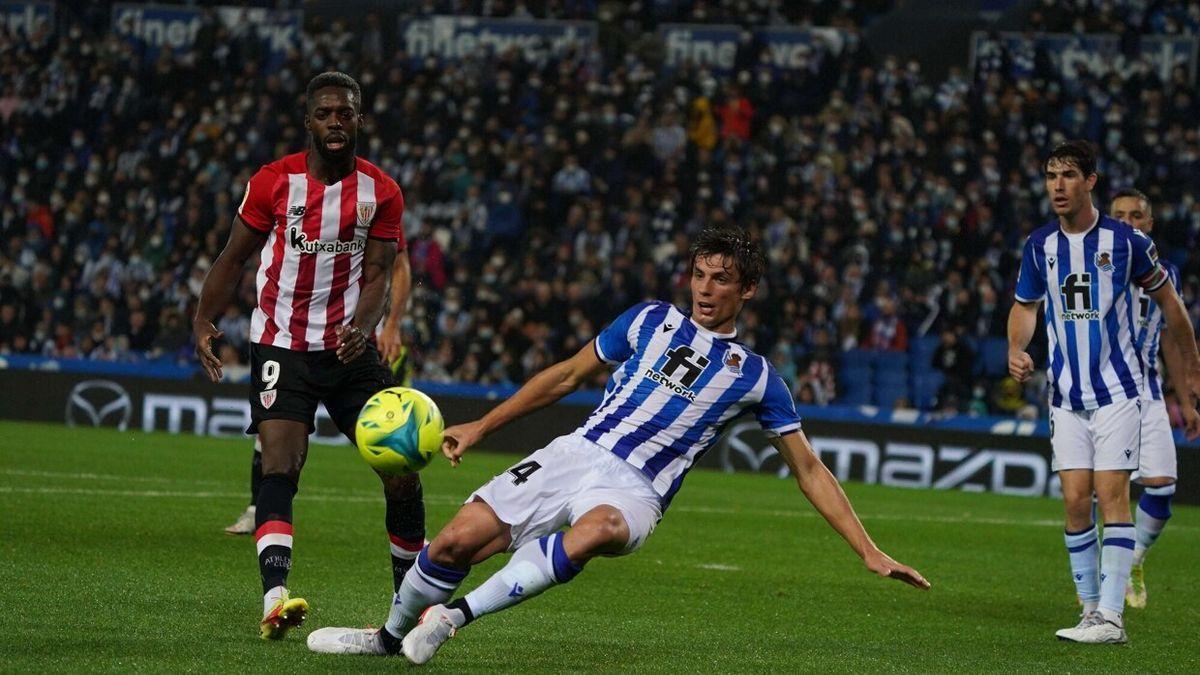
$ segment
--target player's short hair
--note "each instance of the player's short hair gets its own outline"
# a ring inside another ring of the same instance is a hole
[[[1145,206],[1145,211],[1148,216],[1152,215],[1152,205],[1150,200],[1145,193],[1133,187],[1126,187],[1120,189],[1113,194],[1110,203],[1120,198],[1135,198],[1140,200]]]
[[[697,257],[716,255],[723,255],[727,262],[732,261],[740,276],[740,284],[743,289],[758,283],[765,269],[765,258],[757,242],[753,241],[747,232],[738,227],[717,226],[704,228],[694,240],[690,248],[689,273],[693,270]]]
[[[331,71],[321,73],[312,78],[306,88],[306,105],[311,106],[314,95],[318,90],[328,87],[338,87],[348,89],[352,94],[352,103],[357,111],[361,109],[362,96],[360,84],[351,76],[342,72]]]
[[[1097,172],[1097,152],[1094,144],[1089,141],[1081,139],[1062,142],[1054,148],[1044,163],[1043,168],[1047,169],[1050,162],[1056,160],[1063,163],[1075,165],[1081,172],[1085,178]]]

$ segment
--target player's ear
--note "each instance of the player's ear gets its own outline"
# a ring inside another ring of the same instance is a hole
[[[756,293],[758,284],[755,283],[743,288],[740,296],[742,300],[746,301],[751,299]]]

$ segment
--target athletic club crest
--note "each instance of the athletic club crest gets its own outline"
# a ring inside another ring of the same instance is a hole
[[[276,401],[278,390],[274,389],[260,392],[260,400],[264,408],[269,409],[273,404]]]
[[[1114,268],[1111,258],[1110,252],[1106,251],[1102,251],[1095,254],[1095,263],[1098,269],[1108,272],[1112,272]]]
[[[742,358],[739,354],[731,352],[725,359],[725,365],[734,375],[741,375],[741,368]]]
[[[375,214],[376,208],[376,202],[357,202],[356,211],[358,220],[357,221],[359,226],[364,227],[368,226],[371,222]]]

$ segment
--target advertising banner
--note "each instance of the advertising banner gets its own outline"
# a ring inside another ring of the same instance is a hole
[[[1044,424],[982,418],[967,425],[936,421],[926,416],[872,410],[804,408],[804,429],[819,457],[839,480],[911,488],[961,490],[1023,496],[1061,496],[1058,479],[1050,470],[1050,447]],[[20,391],[22,395],[6,397],[0,408],[0,419],[52,422],[81,427],[100,427],[241,438],[250,420],[248,384],[212,384],[202,380],[167,380],[118,375],[0,369],[0,391]],[[487,449],[527,454],[577,427],[593,409],[596,392],[581,392],[558,404],[516,422],[488,438]],[[701,459],[700,466],[727,471],[753,471],[786,477],[789,471],[753,420],[733,423],[719,442]],[[419,386],[436,399],[449,424],[475,419],[501,401],[505,393],[481,387],[429,384]],[[1179,447],[1179,501],[1200,504],[1200,448]],[[347,444],[322,407],[312,441],[331,444]]]
[[[658,28],[665,54],[665,66],[678,67],[688,64],[705,67],[717,72],[728,73],[735,68],[739,48],[745,43],[759,50],[759,65],[764,63],[778,70],[811,70],[817,68],[826,54],[839,54],[844,45],[841,32],[834,28],[806,27],[777,27],[755,28],[748,36],[749,40],[744,42],[745,29],[735,25],[705,24],[663,24]]]
[[[204,10],[196,7],[184,6],[117,4],[112,8],[111,23],[113,32],[126,41],[142,49],[147,59],[156,59],[164,49],[181,55],[192,49],[203,24]],[[215,18],[236,35],[249,29],[261,42],[265,51],[267,69],[275,69],[285,61],[289,50],[299,49],[302,24],[302,12],[295,10],[278,10],[229,6],[213,7]]]
[[[29,35],[34,31],[42,27],[52,27],[54,22],[54,5],[50,2],[0,2],[0,28],[21,35]]]
[[[583,45],[590,49],[597,42],[597,28],[593,22],[504,19],[448,16],[432,16],[423,18],[400,20],[399,33],[404,50],[412,59],[419,60],[431,57],[441,60],[455,60],[478,54],[501,54],[516,48],[530,61],[540,62],[552,55],[560,54]]]
[[[1116,71],[1126,71],[1140,61],[1164,82],[1170,82],[1172,70],[1181,66],[1186,69],[1189,81],[1194,82],[1196,77],[1198,38],[1189,36],[1142,36],[1131,54],[1123,53],[1120,38],[1111,34],[1094,34],[1090,35],[1002,32],[994,39],[986,32],[977,32],[972,35],[971,58],[972,71],[980,61],[999,64],[1001,56],[1007,54],[1009,74],[1018,77],[1030,75],[1034,70],[1038,53],[1042,52],[1066,79],[1071,80],[1078,78],[1081,69],[1093,74],[1104,75]]]

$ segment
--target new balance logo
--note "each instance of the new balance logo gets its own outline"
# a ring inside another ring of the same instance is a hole
[[[290,217],[297,216],[304,216],[306,212],[306,206],[302,205],[295,205],[288,208],[286,215]]]
[[[523,595],[524,591],[523,587],[518,583],[514,583],[513,587],[510,591],[508,595],[510,597],[519,597]]]

